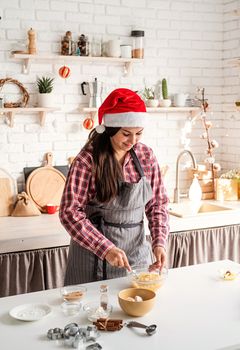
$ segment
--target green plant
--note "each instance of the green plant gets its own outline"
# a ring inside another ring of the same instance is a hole
[[[168,99],[168,90],[167,81],[164,77],[164,79],[162,79],[162,93],[163,99]]]
[[[153,88],[148,88],[146,86],[142,93],[142,95],[146,100],[153,99],[155,98],[155,94]]]
[[[53,89],[53,84],[54,78],[46,77],[42,76],[44,77],[39,78],[38,76],[37,80],[37,84],[40,95],[42,93],[51,93]]]

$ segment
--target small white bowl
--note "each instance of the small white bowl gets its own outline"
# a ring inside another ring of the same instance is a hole
[[[81,307],[81,303],[77,302],[66,302],[66,301],[61,304],[61,308],[65,316],[74,316],[79,314]]]

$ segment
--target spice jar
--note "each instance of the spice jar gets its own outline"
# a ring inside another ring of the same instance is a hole
[[[82,56],[89,56],[89,44],[88,37],[83,34],[81,34],[80,38],[79,36],[79,40],[77,44],[77,45],[79,49],[81,57]]]
[[[73,55],[75,52],[74,42],[72,40],[72,35],[71,31],[67,31],[61,42],[61,55]]]
[[[134,30],[131,32],[132,40],[133,41],[132,44],[133,44],[132,51],[132,57],[135,58],[143,58],[144,56],[144,31],[140,30]]]

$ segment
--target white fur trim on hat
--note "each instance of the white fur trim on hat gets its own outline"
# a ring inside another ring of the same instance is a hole
[[[144,127],[146,124],[146,117],[147,113],[145,112],[124,112],[126,113],[121,113],[105,114],[103,118],[104,120],[104,125],[107,127]]]

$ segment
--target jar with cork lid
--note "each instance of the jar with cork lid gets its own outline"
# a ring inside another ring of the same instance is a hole
[[[140,30],[134,30],[131,32],[132,42],[132,58],[140,58],[140,59],[144,58],[144,31]]]

